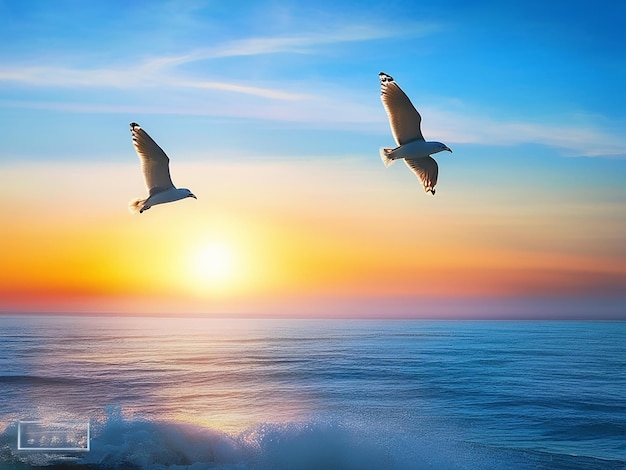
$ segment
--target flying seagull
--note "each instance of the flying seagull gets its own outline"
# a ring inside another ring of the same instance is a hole
[[[148,197],[143,199],[139,198],[132,200],[129,204],[130,212],[137,212],[141,213],[155,205],[171,202],[190,197],[197,198],[189,189],[183,188],[176,188],[173,184],[170,176],[169,167],[169,159],[165,153],[156,143],[138,124],[134,122],[130,124],[133,144],[141,162],[143,172],[147,189],[149,193]]]
[[[439,142],[426,142],[421,131],[421,116],[407,96],[397,84],[391,76],[381,72],[379,74],[381,89],[381,99],[388,116],[392,133],[398,145],[395,149],[381,148],[380,155],[386,167],[390,165],[397,159],[403,159],[409,168],[414,172],[421,182],[426,192],[431,192],[434,196],[438,173],[438,164],[430,155],[443,151],[453,151],[444,144]]]

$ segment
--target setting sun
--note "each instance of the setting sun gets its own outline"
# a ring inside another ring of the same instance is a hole
[[[236,276],[236,260],[232,247],[222,242],[211,242],[198,247],[190,254],[189,265],[189,278],[194,290],[207,293],[220,293],[232,286]]]

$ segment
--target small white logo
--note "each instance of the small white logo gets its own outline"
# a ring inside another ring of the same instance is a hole
[[[18,426],[17,449],[22,451],[26,450],[33,451],[90,451],[90,426],[89,422],[73,423],[75,422],[57,422],[51,423],[40,421],[19,421]]]

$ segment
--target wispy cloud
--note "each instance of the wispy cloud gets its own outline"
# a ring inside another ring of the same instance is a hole
[[[131,88],[139,86],[173,86],[196,88],[210,88],[237,93],[250,94],[277,100],[291,100],[305,97],[303,95],[290,93],[283,90],[275,90],[216,80],[211,81],[186,77],[178,69],[180,65],[222,58],[264,55],[284,53],[291,54],[314,54],[319,47],[333,44],[376,40],[404,35],[421,36],[433,33],[439,29],[438,25],[430,23],[418,23],[409,28],[387,28],[367,26],[349,26],[339,30],[308,33],[274,37],[258,37],[241,39],[218,44],[212,47],[197,49],[177,55],[144,58],[131,63],[94,68],[88,67],[70,67],[61,65],[33,66],[7,65],[0,67],[0,82],[10,82],[24,85],[48,87]]]
[[[133,78],[138,70],[138,67],[120,68],[96,68],[84,69],[59,66],[6,66],[0,69],[0,81],[7,82],[12,82],[22,85],[45,87],[64,87],[68,88],[77,87],[111,87],[118,88],[138,84]]]
[[[206,89],[208,93],[215,91],[229,91],[236,94],[230,98],[221,93],[213,93],[200,98],[196,95],[184,100],[176,98],[156,101],[135,101],[131,103],[107,103],[34,101],[20,102],[7,100],[0,102],[1,106],[37,109],[51,109],[75,113],[127,113],[192,115],[267,120],[306,124],[307,127],[339,129],[349,129],[353,131],[381,135],[380,145],[393,145],[387,119],[374,89],[369,97],[361,93],[343,93],[342,89],[325,87],[320,83],[316,94],[294,93],[281,90],[219,82],[197,82],[179,84],[185,87]],[[462,111],[430,106],[419,109],[424,117],[423,130],[427,140],[437,140],[450,144],[472,144],[488,146],[512,146],[534,144],[555,148],[562,156],[576,156],[626,158],[626,144],[620,134],[612,131],[606,126],[578,122],[565,116],[559,122],[555,119],[541,123],[499,118],[483,114],[476,110],[466,109]],[[589,117],[589,121],[602,123],[601,119]],[[263,104],[269,98],[271,104]]]
[[[220,90],[278,100],[293,100],[306,98],[306,95],[299,93],[291,93],[285,90],[260,87],[224,81],[202,80],[184,77],[171,68],[171,62],[165,61],[157,67],[153,60],[141,64],[124,67],[98,68],[90,69],[67,68],[61,66],[17,67],[0,69],[0,81],[40,87],[69,88],[103,88],[134,89],[140,87],[197,88]]]
[[[367,25],[349,26],[342,29],[275,37],[259,38],[250,38],[233,41],[214,48],[196,51],[191,57],[201,59],[268,54],[285,53],[315,53],[315,47],[333,44],[368,41],[403,36],[421,37],[438,32],[442,26],[436,23],[422,22],[402,27],[390,28],[382,26],[371,26]]]
[[[451,110],[434,107],[422,108],[422,114],[429,117],[423,125],[427,136],[433,140],[438,139],[448,143],[464,143],[505,146],[528,144],[543,145],[559,149],[564,156],[585,156],[596,157],[626,155],[626,144],[620,134],[612,132],[607,128],[597,124],[604,120],[596,116],[580,116],[562,115],[543,122],[530,122],[521,120],[496,118],[470,109]]]
[[[293,93],[281,90],[260,87],[256,87],[215,81],[180,81],[175,83],[179,86],[190,88],[199,88],[215,90],[227,91],[244,94],[254,95],[260,97],[278,100],[286,100],[290,101],[308,99],[312,98],[312,95],[300,93]]]
[[[140,58],[130,62],[103,67],[74,67],[62,65],[0,65],[0,82],[43,88],[88,90],[96,88],[126,91],[134,94],[135,90],[167,88],[168,92],[159,102],[145,101],[145,97],[132,96],[129,102],[127,94],[114,95],[109,102],[81,101],[20,102],[5,100],[4,105],[38,108],[59,109],[72,112],[124,112],[144,109],[152,113],[224,116],[308,123],[324,126],[349,126],[363,128],[365,132],[388,132],[386,118],[378,100],[376,88],[347,90],[340,85],[322,80],[303,82],[285,80],[261,82],[222,76],[200,77],[181,66],[215,59],[281,54],[322,54],[329,45],[381,40],[397,37],[422,37],[442,30],[442,24],[423,22],[396,28],[382,26],[358,25],[288,35],[246,38],[223,42],[206,48],[198,48],[176,55]],[[455,105],[451,102],[419,109],[425,117],[423,125],[427,138],[452,144],[465,143],[506,146],[533,143],[557,148],[565,155],[610,156],[626,155],[626,146],[622,137],[599,119],[576,120],[566,116],[540,123],[511,118],[496,118],[463,104]]]

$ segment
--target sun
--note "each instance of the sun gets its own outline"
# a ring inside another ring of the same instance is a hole
[[[190,254],[189,265],[189,277],[193,287],[197,290],[209,292],[223,291],[231,287],[235,280],[236,276],[236,261],[234,252],[231,246],[225,243],[219,242],[210,242],[196,247]]]

